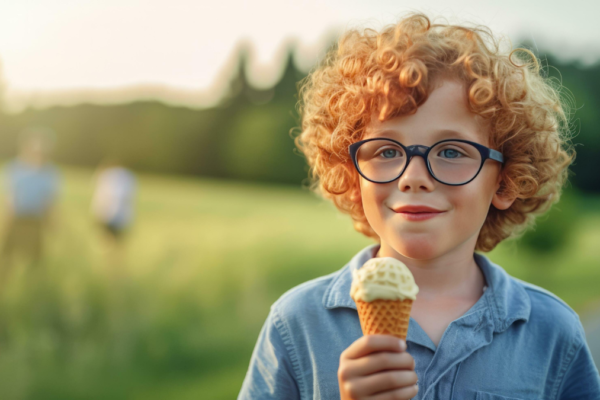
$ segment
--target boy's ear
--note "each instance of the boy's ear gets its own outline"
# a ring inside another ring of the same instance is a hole
[[[502,175],[500,172],[497,182],[496,187],[496,191],[493,196],[492,201],[492,205],[497,209],[501,210],[505,210],[509,208],[513,204],[517,197],[508,197],[506,194],[502,193],[501,186],[502,179]]]
[[[511,198],[507,197],[503,194],[498,191],[494,194],[492,201],[492,203],[496,209],[502,210],[506,210],[507,209],[513,204],[516,199],[517,198]]]

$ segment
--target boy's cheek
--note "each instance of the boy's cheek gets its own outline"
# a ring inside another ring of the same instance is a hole
[[[375,208],[379,204],[381,204],[383,196],[377,193],[378,192],[377,188],[373,187],[371,182],[361,184],[360,195],[354,193],[353,196],[360,197],[365,213],[367,209],[371,209]]]

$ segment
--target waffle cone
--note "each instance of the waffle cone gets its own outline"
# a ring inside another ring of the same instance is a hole
[[[410,315],[413,300],[409,299],[401,300],[392,300],[378,299],[370,302],[366,302],[358,299],[356,301],[361,327],[364,335],[373,334],[389,334],[405,340],[407,335]]]

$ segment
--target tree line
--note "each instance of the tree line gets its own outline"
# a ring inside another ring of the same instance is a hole
[[[307,177],[308,168],[304,159],[295,148],[291,132],[300,125],[297,109],[297,84],[306,75],[295,67],[291,50],[281,78],[271,89],[259,90],[249,84],[245,72],[246,58],[243,49],[240,54],[238,67],[230,82],[229,92],[218,106],[205,109],[195,109],[164,104],[158,101],[142,101],[118,105],[95,105],[57,106],[44,109],[27,109],[17,114],[0,113],[0,157],[7,158],[15,154],[16,136],[26,126],[48,126],[56,132],[58,138],[53,158],[61,163],[83,166],[95,166],[107,157],[117,159],[134,170],[175,174],[184,174],[229,179],[271,182],[298,185]],[[576,146],[577,156],[570,180],[575,187],[588,192],[600,193],[600,136],[597,132],[600,120],[600,64],[584,68],[576,62],[564,63],[546,54],[544,73],[560,80],[575,101],[572,129],[577,133],[573,141]]]

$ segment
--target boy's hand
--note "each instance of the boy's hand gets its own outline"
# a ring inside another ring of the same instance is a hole
[[[418,379],[414,369],[415,365],[413,357],[406,350],[406,342],[391,335],[367,335],[360,338],[353,343],[341,354],[338,372],[338,378],[341,400],[397,400],[410,399],[416,395],[418,391],[416,383]]]

